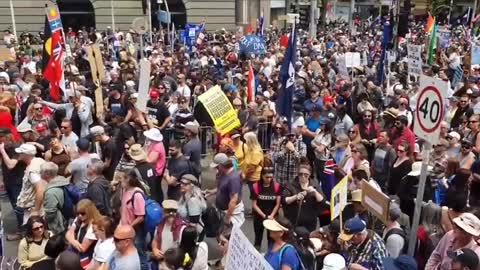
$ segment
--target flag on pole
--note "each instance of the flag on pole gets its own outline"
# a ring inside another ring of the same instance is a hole
[[[59,30],[63,30],[62,21],[61,22],[60,12],[59,12],[57,7],[55,6],[50,6],[46,8],[47,20],[48,18],[48,20],[51,32],[53,33]]]
[[[62,35],[61,31],[57,31],[53,33],[51,40],[51,45],[49,49],[51,50],[46,52],[49,53],[50,57],[49,61],[45,69],[44,74],[44,78],[50,82],[50,94],[53,100],[56,102],[60,100],[60,89],[61,83],[63,79],[63,46]]]
[[[378,85],[379,85],[383,84],[385,77],[384,70],[385,62],[386,60],[387,48],[391,42],[391,41],[393,34],[393,27],[394,23],[393,18],[394,18],[393,13],[393,8],[392,10],[391,8],[389,17],[387,21],[385,22],[384,27],[383,35],[382,48],[381,57],[378,69],[377,80]]]
[[[289,130],[291,130],[292,117],[293,105],[293,94],[295,87],[295,68],[294,68],[296,60],[296,34],[295,21],[292,25],[292,31],[289,38],[287,52],[282,65],[280,72],[280,76],[282,85],[278,95],[276,103],[277,113],[281,116],[286,118]]]
[[[427,23],[425,28],[425,32],[430,33],[431,33],[435,24],[435,17],[433,17],[430,13],[429,16],[427,20]]]
[[[474,14],[473,13],[473,9],[470,7],[469,6],[467,10],[462,17],[462,24],[466,26],[470,26],[473,19]]]
[[[436,23],[435,24],[433,28],[430,42],[428,58],[428,65],[433,65],[435,53],[435,51],[437,47],[437,39],[436,35],[437,29],[438,27]]]
[[[248,78],[248,82],[247,87],[248,85],[247,99],[249,103],[254,101],[255,97],[255,78],[253,69],[251,63],[249,66]]]

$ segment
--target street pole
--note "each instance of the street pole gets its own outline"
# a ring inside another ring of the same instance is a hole
[[[351,32],[349,33],[353,34],[354,33],[353,29],[354,27],[353,16],[355,8],[355,0],[351,0],[350,2],[351,6],[350,5],[349,22],[350,30]]]
[[[168,1],[166,0],[164,0],[167,13],[168,22],[167,25],[167,36],[169,40],[170,38],[170,30],[171,18],[172,20],[171,15],[169,11]]]
[[[150,42],[153,43],[152,26],[152,15],[151,4],[151,0],[149,0],[147,1],[148,11],[147,10],[148,18],[148,27]]]
[[[315,13],[317,6],[317,0],[311,0],[310,5],[310,18],[309,33],[311,38],[316,38],[317,26]]]
[[[449,9],[448,17],[447,22],[449,24],[450,24],[451,16],[452,7],[453,3],[453,0],[450,0]]]
[[[112,29],[114,34],[116,32],[115,23],[115,17],[114,12],[115,14],[114,7],[114,0],[110,0],[111,9],[111,13]]]
[[[408,249],[408,253],[410,256],[414,256],[415,248],[417,241],[417,233],[419,225],[421,210],[422,206],[426,180],[427,175],[427,171],[429,159],[429,155],[431,148],[430,142],[426,141],[425,146],[422,152],[423,157],[421,170],[419,182],[415,204],[415,209],[412,227],[411,226],[410,235]]]
[[[16,28],[15,15],[14,13],[13,0],[10,0],[9,2],[11,15],[12,25],[13,35],[14,33],[15,39],[18,39]]]

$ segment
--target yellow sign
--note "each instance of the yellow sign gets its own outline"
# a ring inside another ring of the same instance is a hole
[[[214,123],[215,128],[222,136],[239,127],[240,126],[240,122],[238,118],[237,113],[228,99],[219,86],[218,85],[211,88],[206,92],[199,96],[199,100],[203,105],[212,119]]]
[[[348,176],[346,176],[332,189],[331,193],[330,210],[331,216],[331,220],[333,220],[341,214],[347,203],[348,181]]]

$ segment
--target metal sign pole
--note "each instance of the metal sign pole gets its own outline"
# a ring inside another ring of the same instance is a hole
[[[415,210],[414,214],[413,223],[411,227],[409,242],[408,249],[408,255],[413,256],[415,251],[417,237],[417,233],[419,225],[420,220],[421,208],[422,206],[424,193],[427,174],[427,171],[429,159],[429,155],[431,148],[430,142],[426,141],[422,153],[423,158],[420,177],[415,204]]]
[[[115,23],[115,17],[114,13],[115,15],[114,4],[114,0],[112,0],[110,1],[111,9],[111,14],[112,28],[114,35],[116,30]]]
[[[15,14],[14,11],[13,0],[10,0],[9,2],[11,15],[12,25],[13,35],[14,35],[17,42],[18,42],[18,38],[16,28]]]

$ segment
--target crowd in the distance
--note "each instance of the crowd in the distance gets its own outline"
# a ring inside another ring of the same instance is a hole
[[[171,51],[160,33],[155,35],[156,42],[147,46],[145,53],[151,64],[150,88],[145,112],[138,107],[139,64],[138,37],[131,30],[127,33],[109,30],[104,33],[67,31],[66,38],[74,54],[65,60],[66,89],[60,102],[52,101],[40,67],[42,53],[29,49],[28,40],[17,48],[17,61],[0,64],[0,157],[4,185],[17,219],[17,232],[6,235],[9,241],[19,240],[18,257],[22,269],[51,269],[72,270],[223,269],[228,255],[228,243],[233,226],[253,226],[253,243],[274,270],[323,269],[327,270],[434,269],[473,270],[479,267],[480,207],[480,110],[479,69],[473,67],[460,81],[454,80],[457,67],[467,68],[461,59],[471,48],[462,32],[452,32],[450,48],[439,50],[433,66],[423,66],[423,74],[449,82],[449,87],[439,141],[428,156],[429,165],[419,231],[411,231],[422,161],[423,142],[413,132],[415,105],[420,84],[407,73],[406,43],[423,44],[424,32],[412,29],[409,39],[399,39],[396,62],[391,63],[386,80],[380,84],[377,79],[382,56],[382,26],[358,23],[359,34],[351,37],[343,24],[333,24],[319,30],[317,38],[312,40],[299,30],[295,68],[295,89],[293,93],[292,120],[277,114],[277,98],[282,88],[280,70],[285,58],[287,34],[273,28],[266,30],[267,52],[249,60],[234,46],[241,34],[221,31],[209,35],[192,50],[178,42]],[[236,109],[241,126],[225,135],[217,134],[198,97],[218,84]],[[86,39],[100,44],[106,69],[105,79],[98,83],[103,93],[104,101],[97,101],[94,92],[96,88],[85,53]],[[391,197],[388,220],[384,223],[370,212],[362,202],[362,182]],[[348,203],[342,213],[342,229],[338,217],[331,222],[330,203],[332,188],[346,176],[348,180]],[[360,52],[363,60],[361,67],[346,68],[345,52]],[[255,99],[248,101],[247,86],[249,63],[254,69]],[[406,255],[411,233],[417,234],[414,257]],[[204,239],[216,237],[219,246],[207,245]],[[102,103],[104,111],[98,113],[98,103]]]

